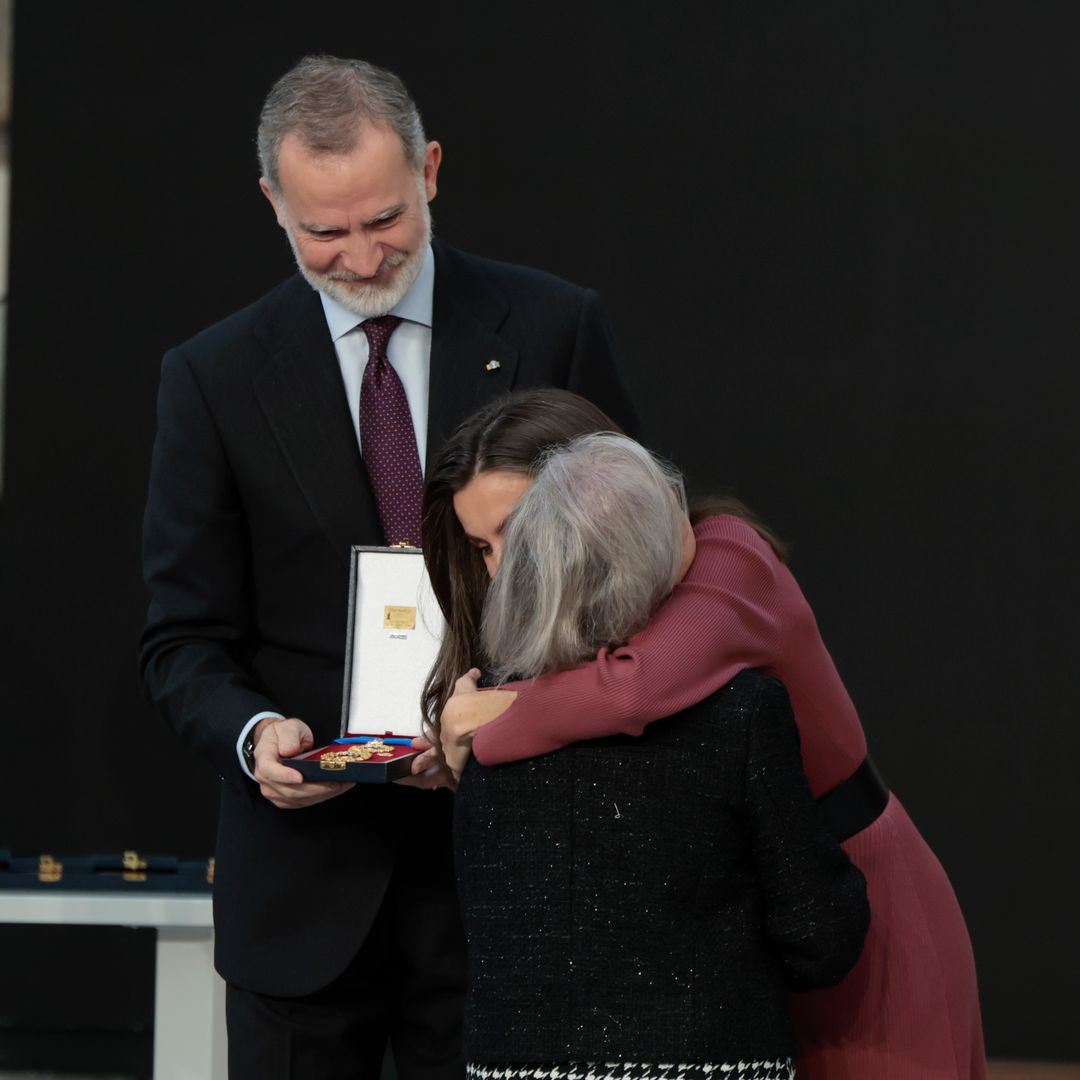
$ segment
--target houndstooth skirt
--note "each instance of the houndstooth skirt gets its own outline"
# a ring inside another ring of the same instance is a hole
[[[701,1063],[685,1064],[620,1062],[616,1063],[575,1063],[514,1065],[469,1062],[466,1067],[466,1080],[795,1080],[795,1072],[790,1058],[784,1060],[725,1063]]]

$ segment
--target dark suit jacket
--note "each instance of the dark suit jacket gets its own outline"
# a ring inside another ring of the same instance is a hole
[[[432,888],[452,903],[448,796],[398,787],[363,786],[312,809],[282,811],[267,802],[238,766],[235,744],[246,721],[263,709],[300,717],[311,726],[318,744],[339,734],[350,545],[383,543],[369,481],[361,460],[334,349],[317,294],[297,275],[256,302],[168,353],[163,361],[155,444],[144,532],[144,572],[153,596],[139,654],[147,693],[186,741],[211,761],[222,777],[215,890],[218,969],[229,982],[264,993],[295,996],[319,989],[342,971],[365,937],[387,887],[395,857],[421,858],[432,863]],[[595,294],[543,273],[472,257],[437,242],[427,451],[434,454],[457,424],[483,403],[510,389],[539,385],[562,386],[586,395],[626,426],[635,420],[615,369],[610,332]]]

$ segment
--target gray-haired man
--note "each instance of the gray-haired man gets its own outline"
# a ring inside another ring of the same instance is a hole
[[[415,106],[396,76],[359,61],[309,56],[277,82],[265,104],[259,130],[261,185],[291,243],[301,273],[169,353],[163,362],[155,448],[145,522],[144,567],[152,598],[140,654],[147,692],[185,740],[211,761],[222,777],[215,893],[217,967],[228,983],[231,1076],[375,1077],[389,1038],[401,1080],[459,1076],[464,950],[454,894],[449,834],[450,796],[407,787],[306,783],[282,761],[339,733],[350,545],[385,543],[388,508],[375,469],[377,444],[392,436],[422,464],[459,422],[481,404],[511,388],[548,384],[574,388],[632,427],[632,412],[615,369],[609,330],[595,294],[537,271],[482,260],[431,240],[428,203],[435,195],[442,150],[426,140]],[[391,367],[398,412],[364,406],[369,362]],[[398,431],[366,430],[360,418],[391,416]],[[361,324],[390,314],[380,338]]]

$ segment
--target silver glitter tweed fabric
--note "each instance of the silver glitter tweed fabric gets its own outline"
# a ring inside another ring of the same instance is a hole
[[[868,919],[864,880],[822,825],[803,773],[797,733],[786,694],[778,682],[744,671],[721,691],[676,717],[652,724],[641,738],[579,744],[538,759],[488,768],[469,762],[454,805],[458,882],[469,945],[469,985],[465,1013],[465,1060],[479,1063],[578,1062],[746,1062],[783,1060],[796,1052],[784,984],[828,985],[839,980],[857,959]]]

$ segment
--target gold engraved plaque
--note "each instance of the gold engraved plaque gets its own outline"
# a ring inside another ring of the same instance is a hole
[[[386,605],[384,609],[384,619],[383,628],[390,630],[416,630],[416,606]]]

